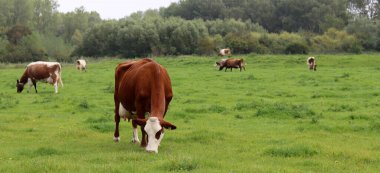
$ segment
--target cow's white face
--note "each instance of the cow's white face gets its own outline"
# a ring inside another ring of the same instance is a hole
[[[144,128],[145,132],[147,133],[148,139],[148,143],[146,147],[146,150],[150,152],[154,152],[158,153],[158,148],[162,139],[164,135],[163,133],[163,129],[158,118],[156,117],[149,117]]]

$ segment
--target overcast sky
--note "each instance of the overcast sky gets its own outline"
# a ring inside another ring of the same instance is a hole
[[[67,12],[74,11],[74,9],[83,6],[86,11],[97,11],[100,15],[102,19],[119,19],[129,15],[134,12],[140,11],[144,11],[148,9],[158,9],[161,7],[167,7],[173,2],[177,2],[180,0],[58,0],[59,8],[58,6],[58,11],[63,12]]]

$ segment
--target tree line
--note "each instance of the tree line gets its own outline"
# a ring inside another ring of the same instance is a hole
[[[227,47],[232,49],[234,53],[285,54],[306,54],[310,52],[327,53],[335,53],[342,52],[359,53],[363,51],[380,51],[380,5],[379,0],[207,0],[181,0],[177,3],[172,3],[169,7],[137,12],[118,20],[102,20],[97,12],[87,12],[82,6],[69,13],[61,13],[57,11],[58,4],[56,0],[0,0],[0,62],[18,62],[53,59],[61,61],[71,61],[74,56],[90,56],[94,57],[111,56],[133,57],[188,54],[214,55],[217,49]]]

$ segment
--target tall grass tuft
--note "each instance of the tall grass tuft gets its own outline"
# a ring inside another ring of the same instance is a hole
[[[0,93],[0,109],[5,109],[12,108],[19,104],[19,101],[12,96],[8,94]]]
[[[298,145],[298,146],[287,147],[279,148],[272,148],[265,151],[265,154],[269,155],[273,157],[311,157],[319,153],[319,151],[315,149],[311,148],[307,146],[302,145]]]
[[[89,109],[89,104],[87,100],[83,100],[79,103],[79,107],[85,109]]]
[[[199,167],[199,163],[190,158],[174,158],[176,159],[171,159],[169,162],[164,165],[164,167],[167,171],[174,172],[182,172],[184,171],[189,172],[193,171]]]
[[[332,105],[331,105],[329,109],[328,110],[328,111],[337,112],[351,112],[355,110],[356,109],[352,106],[347,104],[334,104]]]
[[[103,133],[110,132],[114,130],[114,128],[113,121],[111,117],[103,116],[101,117],[95,117],[97,118],[92,117],[88,118],[85,122],[89,124],[90,129]]]
[[[33,151],[31,150],[22,150],[20,153],[20,155],[22,155],[33,158],[34,157],[46,156],[59,155],[61,154],[61,152],[53,148],[49,147],[41,147]]]
[[[257,108],[256,116],[278,116],[287,117],[300,118],[309,117],[315,115],[315,112],[307,107],[307,106],[302,104],[300,105],[294,105],[282,103],[276,103],[272,104],[260,105],[261,106]]]

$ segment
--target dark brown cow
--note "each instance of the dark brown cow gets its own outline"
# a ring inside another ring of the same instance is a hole
[[[50,62],[38,61],[28,64],[25,70],[23,75],[21,76],[20,80],[17,80],[17,84],[16,85],[18,94],[22,92],[26,83],[28,83],[29,87],[28,92],[30,92],[30,88],[31,88],[33,84],[36,92],[37,94],[36,83],[38,81],[46,82],[55,86],[55,93],[58,93],[58,83],[59,81],[61,85],[63,88],[63,83],[61,79],[61,67],[60,63],[56,62]]]
[[[225,71],[229,68],[230,68],[232,72],[232,68],[240,68],[240,71],[242,71],[242,67],[245,71],[245,64],[244,59],[240,58],[230,58],[228,59],[222,59],[221,61],[217,62],[216,63],[217,66],[219,66],[219,71],[223,69],[224,68],[226,68]]]
[[[307,65],[309,66],[309,70],[313,70],[316,71],[316,67],[317,67],[315,58],[313,57],[309,57],[307,60]]]
[[[231,50],[228,48],[223,48],[225,49],[220,49],[218,53],[219,56],[231,56]]]
[[[165,68],[151,59],[145,59],[133,61],[128,61],[124,63],[120,63],[115,70],[115,90],[114,94],[115,110],[115,125],[114,140],[119,142],[119,128],[120,116],[125,120],[128,118],[128,120],[132,119],[133,135],[132,142],[140,142],[138,138],[137,125],[141,126],[142,137],[141,146],[145,148],[145,150],[158,153],[158,147],[164,135],[164,128],[171,129],[176,129],[176,126],[164,120],[169,104],[173,96],[170,78]],[[146,112],[148,115],[146,119],[145,116]]]

